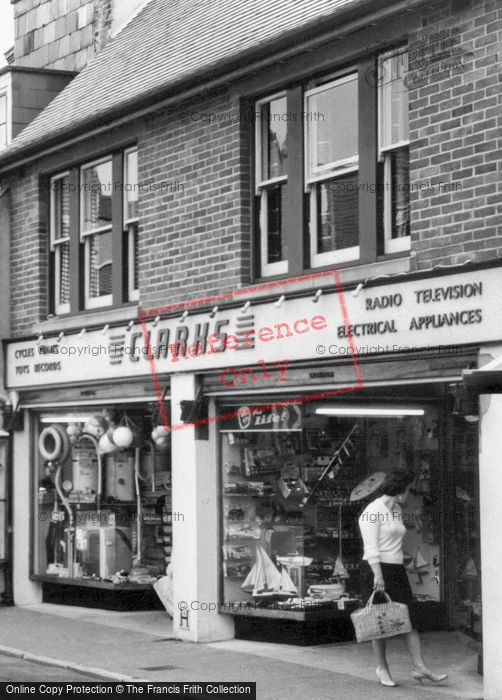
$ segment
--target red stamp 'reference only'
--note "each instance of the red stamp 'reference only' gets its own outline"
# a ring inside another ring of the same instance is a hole
[[[249,407],[250,412],[259,412],[289,405],[314,401],[352,392],[364,388],[339,275],[337,269],[253,286],[141,311],[139,317],[141,324],[145,353],[149,363],[162,425],[168,432],[227,420],[238,415],[239,408],[222,414],[171,425],[168,418],[157,364],[158,348],[151,345],[149,326],[149,321],[163,315],[181,314],[181,322],[190,319],[190,312],[200,309],[194,342],[188,343],[188,328],[184,326],[178,327],[176,336],[170,343],[168,330],[163,345],[163,358],[169,357],[175,371],[189,371],[182,365],[187,361],[200,361],[200,369],[192,369],[197,372],[218,370],[222,387],[226,390],[250,385],[256,387],[259,382],[276,376],[276,386],[287,382],[287,374],[291,359],[287,352],[288,337],[304,342],[308,338],[315,344],[316,332],[330,330],[330,314],[311,313],[287,322],[276,321],[262,325],[257,329],[249,325],[252,316],[241,315],[238,319],[235,335],[222,330],[227,321],[216,321],[214,332],[208,333],[209,323],[201,323],[202,315],[214,317],[218,314],[218,303],[244,301],[243,311],[252,307],[253,301],[245,298],[257,292],[272,291],[280,286],[281,294],[276,305],[280,307],[285,298],[284,287],[301,282],[310,282],[331,277],[334,281],[336,302],[334,311],[337,323],[343,322],[348,350],[353,365],[354,383],[333,389],[265,403]],[[270,354],[270,348],[275,344],[274,350],[284,348],[284,353],[271,359],[257,357],[256,352],[258,342],[263,348],[264,354]],[[241,350],[254,350],[253,360],[247,365],[241,362]],[[214,365],[214,359],[226,351],[224,358],[236,357],[235,365],[223,361]],[[254,305],[268,308],[275,305],[256,297]],[[210,313],[206,310],[210,305],[215,305]]]

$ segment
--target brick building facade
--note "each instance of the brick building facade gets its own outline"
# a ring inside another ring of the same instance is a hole
[[[410,158],[411,244],[410,269],[425,270],[438,266],[492,260],[500,256],[500,213],[497,209],[500,181],[498,174],[500,125],[497,52],[500,48],[500,29],[496,6],[483,3],[465,4],[443,2],[427,6],[408,39],[419,48],[410,60]],[[245,117],[241,116],[239,101],[221,87],[216,94],[168,108],[165,112],[140,121],[133,127],[138,139],[139,176],[146,189],[140,200],[140,272],[141,298],[146,307],[185,299],[201,293],[214,293],[250,283],[253,278],[251,256],[249,160]],[[13,264],[21,277],[33,283],[34,299],[26,300],[24,285],[13,289],[13,335],[25,333],[49,313],[46,283],[47,261],[47,211],[38,166],[30,166],[21,180],[11,183],[14,211],[30,216],[30,238],[38,240],[38,253],[25,257],[17,252],[26,245],[26,227],[21,215],[12,219],[22,235],[12,234]],[[18,292],[29,310],[18,303]]]
[[[480,448],[458,477],[454,439],[463,433],[452,391],[461,384],[462,370],[498,355],[502,341],[502,329],[494,317],[501,270],[500,151],[502,122],[499,56],[502,38],[502,10],[494,0],[477,0],[401,3],[323,0],[317,3],[278,1],[262,25],[247,4],[236,18],[231,2],[221,3],[210,17],[180,0],[168,12],[163,2],[131,3],[132,21],[114,35],[114,3],[16,2],[16,61],[19,65],[82,71],[0,158],[0,172],[10,189],[11,324],[7,373],[9,389],[19,391],[26,414],[26,428],[16,436],[20,456],[29,454],[31,434],[60,405],[77,409],[88,405],[132,401],[152,394],[148,364],[106,370],[105,359],[88,367],[48,362],[48,374],[35,377],[34,359],[19,365],[15,351],[28,358],[36,342],[79,343],[82,337],[126,337],[143,311],[151,328],[185,341],[194,328],[173,326],[184,308],[199,329],[225,311],[229,319],[246,300],[265,323],[275,307],[289,320],[336,298],[337,287],[328,273],[336,267],[357,342],[390,342],[395,331],[401,349],[361,351],[364,385],[360,400],[402,402],[411,395],[418,404],[438,406],[423,439],[437,440],[428,457],[443,492],[437,506],[443,529],[429,555],[447,563],[440,593],[431,587],[429,599],[442,628],[468,627],[460,599],[468,595],[471,615],[479,617],[482,584],[487,699],[502,693],[502,678],[496,666],[496,619],[502,603],[490,560],[502,553],[492,533],[496,518],[490,495],[502,486],[492,467],[500,397],[481,398],[481,433],[470,426],[469,435]],[[191,526],[175,526],[175,599],[220,600],[228,581],[220,562],[222,517],[220,454],[224,440],[215,421],[204,438],[192,427],[172,433],[173,509],[195,513]],[[213,358],[206,365],[187,362],[182,373],[162,362],[158,373],[170,393],[171,421],[180,420],[180,403],[207,394],[211,419],[227,404],[260,400],[247,386],[235,395],[217,384]],[[287,398],[317,388],[332,390],[351,374],[347,358],[320,358],[304,344],[291,349],[296,380],[279,391],[270,380],[261,391]],[[473,490],[472,522],[481,517],[481,541],[466,553],[447,519],[455,512],[455,485],[463,477]],[[228,615],[209,616],[198,610],[189,620],[174,618],[175,635],[200,642],[233,636],[235,619]],[[53,583],[40,562],[19,561],[14,576],[19,601],[39,600],[43,587]],[[325,126],[306,124],[309,105],[322,104],[337,119],[335,95],[344,94],[349,114],[334,125],[345,137],[337,140]],[[85,176],[88,169],[112,187],[88,222]],[[111,305],[93,297],[91,280],[111,264]],[[391,304],[391,296],[398,307],[409,296],[409,308],[394,309],[400,329],[393,329],[391,315],[372,327],[374,304]],[[472,559],[478,578],[468,591],[458,586],[457,556],[465,569]],[[405,54],[407,70],[393,79],[404,87],[399,95],[384,90],[386,70],[398,70]],[[63,256],[72,287],[63,301],[56,299]],[[289,116],[275,132],[261,115],[284,109]],[[61,234],[51,217],[65,191],[70,214],[60,219]],[[124,166],[137,156],[137,203],[126,185],[135,181]],[[19,551],[37,535],[19,524]],[[269,357],[237,355],[226,362],[255,364]],[[429,348],[424,359],[409,351],[413,343]],[[401,135],[391,138],[384,134],[385,118]],[[347,126],[353,120],[360,128],[355,138]],[[412,307],[417,315],[407,324],[403,317]],[[18,478],[28,477],[29,465],[22,466]],[[32,507],[26,497],[19,518]],[[57,313],[57,304],[69,305],[66,313]],[[307,305],[317,289],[316,307]],[[23,499],[20,483],[14,493]],[[353,137],[356,154],[348,150]]]

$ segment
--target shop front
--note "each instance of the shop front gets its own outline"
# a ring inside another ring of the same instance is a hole
[[[456,629],[480,641],[483,624],[481,591],[494,586],[481,557],[485,521],[494,506],[486,501],[478,440],[496,439],[484,430],[485,405],[467,405],[459,395],[464,370],[476,366],[501,338],[497,299],[502,280],[502,266],[432,275],[422,274],[341,291],[339,284],[317,290],[316,279],[278,296],[258,288],[189,308],[145,313],[143,322],[109,330],[108,352],[80,361],[77,353],[102,341],[103,331],[66,335],[42,353],[36,339],[8,343],[8,390],[18,392],[25,425],[14,434],[14,485],[16,553],[14,576],[16,602],[81,599],[87,587],[103,606],[120,591],[125,605],[147,605],[143,598],[172,556],[175,637],[188,641],[209,641],[237,637],[299,643],[352,639],[349,613],[361,604],[365,575],[357,519],[391,468],[407,466],[416,475],[404,516],[406,565],[421,629]],[[480,510],[480,492],[484,495],[486,512]]]
[[[27,379],[24,386],[17,385],[17,429],[13,432],[14,476],[14,599],[17,604],[39,601],[120,610],[162,608],[152,585],[165,573],[172,554],[171,447],[169,435],[161,426],[159,406],[148,378],[142,381],[131,375],[137,364],[137,354],[127,363],[118,362],[114,337],[103,341],[102,334],[89,334],[86,343],[88,357],[75,351],[75,337],[66,342],[30,340],[9,347],[16,366]],[[164,392],[168,400],[168,383],[166,379]]]
[[[303,644],[354,639],[350,614],[363,603],[364,578],[371,574],[362,561],[362,544],[357,522],[366,505],[379,494],[379,487],[389,469],[408,467],[416,476],[403,516],[406,527],[405,563],[415,600],[414,618],[422,630],[457,629],[481,638],[481,563],[480,558],[477,425],[456,414],[456,393],[461,368],[476,358],[473,351],[452,356],[430,357],[424,364],[409,357],[391,363],[361,362],[361,370],[368,384],[354,395],[322,398],[328,384],[321,385],[316,376],[340,373],[340,366],[324,363],[322,373],[316,365],[289,369],[291,383],[314,381],[307,392],[284,386],[280,392],[262,395],[251,392],[217,397],[219,443],[221,518],[221,610],[234,617],[237,637]],[[207,391],[215,390],[214,379],[206,378]],[[419,370],[423,381],[408,379]]]

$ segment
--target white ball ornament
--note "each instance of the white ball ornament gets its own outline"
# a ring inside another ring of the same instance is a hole
[[[123,448],[128,448],[132,443],[135,437],[129,427],[122,426],[115,429],[113,433],[113,441],[118,447]]]
[[[86,422],[85,428],[85,432],[90,434],[99,439],[106,431],[108,427],[108,423],[105,418],[101,415],[95,415]]]
[[[99,448],[102,453],[105,454],[113,452],[117,450],[117,447],[111,439],[110,433],[108,430],[99,440]]]

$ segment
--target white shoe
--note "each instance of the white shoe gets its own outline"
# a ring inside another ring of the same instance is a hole
[[[389,687],[394,687],[397,685],[392,679],[389,672],[380,666],[376,667],[376,674],[378,678],[381,685]]]

